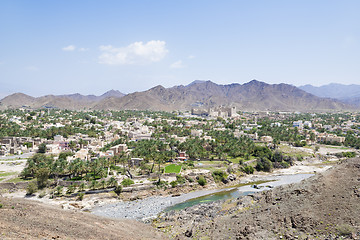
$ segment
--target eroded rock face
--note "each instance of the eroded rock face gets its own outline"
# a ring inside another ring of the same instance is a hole
[[[236,179],[236,175],[232,174],[229,174],[227,178],[227,181],[235,181]]]
[[[99,217],[88,213],[81,212],[78,210],[62,210],[58,207],[48,205],[35,201],[24,199],[5,198],[0,196],[0,202],[2,206],[0,209],[0,231],[1,235],[0,239],[115,239],[168,239],[163,234],[154,229],[149,226],[139,222],[128,220],[116,220]],[[81,207],[80,203],[78,204],[73,204],[73,208]]]
[[[332,169],[296,184],[291,184],[241,198],[230,200],[214,202],[209,204],[203,204],[187,208],[181,211],[165,213],[160,216],[157,221],[161,228],[166,228],[171,236],[180,239],[206,237],[213,239],[223,239],[227,238],[236,239],[311,239],[315,238],[322,239],[339,239],[340,234],[343,238],[360,239],[360,172],[358,166],[360,166],[360,158],[346,160]]]

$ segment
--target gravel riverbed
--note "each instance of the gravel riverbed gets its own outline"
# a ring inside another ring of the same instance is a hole
[[[134,219],[145,222],[150,219],[157,217],[158,214],[169,207],[198,197],[229,190],[233,188],[226,189],[204,190],[192,192],[175,197],[169,196],[154,196],[133,201],[122,201],[97,207],[92,210],[92,213],[96,215],[112,218],[125,219]],[[294,175],[272,176],[263,177],[261,180],[275,180],[275,181],[258,185],[259,189],[256,189],[250,186],[239,187],[238,190],[243,192],[248,191],[253,191],[255,192],[270,189],[265,186],[275,187],[281,185],[298,182],[313,175],[314,174],[296,174]]]

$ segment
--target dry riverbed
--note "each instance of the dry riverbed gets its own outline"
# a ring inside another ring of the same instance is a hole
[[[112,218],[129,219],[134,219],[147,222],[146,221],[155,217],[161,212],[167,208],[176,204],[198,197],[222,191],[224,187],[228,188],[232,185],[255,182],[275,180],[282,176],[306,173],[317,173],[325,171],[333,165],[321,165],[321,161],[315,159],[298,162],[293,166],[287,169],[277,169],[270,173],[259,172],[252,175],[246,175],[229,184],[220,187],[214,183],[210,183],[204,188],[200,187],[196,182],[193,187],[182,187],[170,188],[165,191],[160,189],[147,190],[130,193],[122,193],[120,200],[113,192],[96,194],[85,195],[83,200],[79,201],[74,197],[61,197],[50,199],[48,195],[39,199],[39,195],[44,192],[39,191],[36,195],[28,198],[47,204],[60,206],[64,209],[72,209],[86,211],[98,215]],[[8,193],[10,192],[3,193],[3,196],[23,198],[25,195],[25,190]],[[20,168],[17,165],[12,167]],[[286,180],[285,182],[281,184],[286,184]],[[133,201],[127,201],[131,199]]]
[[[97,215],[113,218],[124,218],[135,219],[143,221],[146,221],[155,217],[167,208],[174,205],[202,196],[224,191],[224,188],[218,189],[210,186],[211,190],[199,190],[187,193],[184,193],[179,196],[152,196],[132,201],[121,201],[108,204],[104,204],[101,206],[96,206],[91,212]],[[295,165],[287,169],[279,169],[275,170],[271,173],[259,173],[242,177],[235,183],[239,184],[243,184],[264,181],[268,181],[279,180],[275,183],[263,184],[264,185],[272,185],[274,186],[287,184],[303,180],[295,177],[304,174],[311,174],[323,172],[330,168],[333,165],[321,165],[319,160],[312,160],[308,161],[299,162]],[[259,191],[248,186],[238,190],[241,191]]]

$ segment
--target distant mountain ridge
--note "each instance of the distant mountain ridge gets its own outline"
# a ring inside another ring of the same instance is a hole
[[[350,110],[354,108],[337,100],[321,98],[306,92],[294,86],[286,84],[269,84],[255,80],[242,84],[235,83],[226,85],[220,85],[210,81],[195,80],[195,81],[185,86],[181,85],[168,88],[159,85],[142,92],[136,92],[124,95],[118,91],[112,90],[100,96],[75,94],[55,96],[49,95],[37,98],[18,93],[6,97],[0,101],[0,106],[2,109],[26,106],[33,108],[51,107],[63,109],[81,110],[85,109],[96,110],[123,110],[127,109],[138,110],[158,110],[162,111],[189,110],[193,108],[201,108],[206,109],[211,107],[226,106],[234,106],[243,111],[327,111]]]
[[[117,90],[111,90],[99,96],[93,95],[82,95],[78,93],[73,94],[61,95],[47,95],[36,98],[22,93],[15,93],[8,96],[0,100],[0,109],[25,107],[34,108],[55,108],[75,110],[80,110],[85,109],[91,107],[95,103],[104,99],[112,97],[120,98],[126,95]]]
[[[340,84],[336,83],[332,83],[330,84],[317,87],[311,85],[307,85],[301,86],[299,88],[307,92],[319,97],[333,98],[344,102],[348,104],[356,105],[356,106],[360,107],[360,85],[353,84],[349,85]]]

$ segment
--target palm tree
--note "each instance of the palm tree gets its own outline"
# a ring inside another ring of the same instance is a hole
[[[81,171],[81,167],[80,165],[82,161],[83,160],[78,159],[76,161],[75,159],[74,168],[74,175],[75,177],[79,176]]]
[[[106,183],[105,179],[102,179],[100,183],[101,184],[103,189],[105,189]]]
[[[104,168],[100,168],[98,169],[98,173],[101,179],[102,178],[103,178],[107,176],[107,172]]]
[[[67,168],[67,169],[69,173],[71,178],[74,174],[75,168],[75,163],[74,162],[75,160],[69,164]]]
[[[92,166],[91,161],[86,161],[85,164],[85,169],[84,167],[85,171],[86,175],[85,174],[85,178],[88,182],[90,178],[89,173],[89,171],[90,173],[92,169],[91,166]]]
[[[125,154],[121,153],[119,157],[121,158],[119,160],[120,162],[123,166],[124,172],[125,174],[126,168],[125,170],[125,166],[128,161],[127,156]]]
[[[117,180],[113,177],[111,177],[108,181],[107,183],[109,187],[115,187],[117,184]]]
[[[97,159],[93,160],[95,161],[90,162],[90,168],[93,174],[93,179],[95,180],[96,175],[97,175],[99,163],[99,160]]]
[[[81,160],[79,163],[78,168],[79,166],[79,173],[80,177],[82,177],[84,172],[86,172],[86,163],[85,162]]]
[[[168,158],[165,153],[161,152],[159,153],[158,153],[156,157],[156,161],[158,164],[158,177],[159,177],[158,181],[160,184],[162,172],[161,171],[161,164],[165,162]]]
[[[157,153],[156,152],[152,152],[150,156],[151,156],[151,158],[153,161],[152,167],[151,168],[150,173],[153,173],[154,166],[156,161],[156,157]]]
[[[90,188],[93,190],[95,190],[97,184],[96,180],[92,180],[90,184]]]
[[[76,148],[76,142],[74,141],[70,141],[69,146],[70,149],[73,150]]]
[[[68,164],[68,162],[66,160],[62,159],[61,159],[59,163],[59,173],[60,175],[64,175],[65,172],[67,168]]]
[[[85,183],[83,181],[79,186],[79,191],[84,191],[85,187]]]

